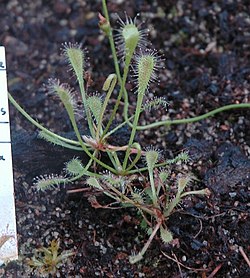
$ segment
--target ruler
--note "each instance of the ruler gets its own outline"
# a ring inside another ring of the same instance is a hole
[[[6,67],[5,48],[2,46],[0,46],[0,265],[14,259],[18,258],[17,242],[16,223],[15,207],[14,192],[13,175],[12,158],[11,146],[10,127],[9,116],[8,99],[7,82]]]

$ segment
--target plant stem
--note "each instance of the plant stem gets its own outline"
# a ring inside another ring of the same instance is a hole
[[[108,90],[108,92],[105,98],[104,102],[102,106],[102,109],[100,113],[99,121],[97,127],[96,136],[96,140],[99,141],[100,130],[101,130],[103,118],[106,111],[107,105],[112,93],[114,90],[116,84],[117,78],[115,74],[111,82],[111,84]],[[103,134],[101,135],[102,139],[105,134],[104,131]]]
[[[181,197],[179,192],[178,191],[175,197],[171,202],[167,204],[167,209],[165,213],[164,211],[164,216],[167,218],[172,212],[174,208],[178,205],[181,200]]]
[[[143,260],[143,256],[146,252],[151,243],[157,232],[161,226],[161,222],[158,222],[155,227],[153,231],[148,240],[142,249],[139,253],[140,254],[138,254],[134,256],[130,256],[130,263],[135,263],[141,260],[142,258]]]
[[[123,164],[123,170],[125,171],[127,164],[128,159],[130,152],[130,147],[133,143],[136,132],[136,130],[140,115],[142,103],[144,95],[144,92],[142,92],[138,91],[137,98],[137,102],[135,114],[134,118],[133,123],[132,131],[131,131],[129,143],[129,147],[126,152]]]
[[[134,159],[130,164],[128,168],[126,169],[125,174],[128,172],[126,171],[128,171],[134,167],[140,158],[141,157],[141,153],[142,153],[140,145],[137,143],[132,144],[136,146],[135,147],[138,151],[135,158]]]
[[[154,238],[162,223],[160,222],[158,222],[155,227],[153,231],[148,240],[142,249],[140,253],[142,256],[144,255],[153,239]]]
[[[120,89],[116,102],[115,106],[113,110],[110,118],[106,127],[104,131],[104,135],[108,130],[109,128],[112,123],[116,113],[119,106],[120,102],[123,92],[123,87],[122,85],[123,83],[120,71],[118,59],[117,55],[114,41],[112,32],[112,28],[110,26],[110,31],[108,35],[108,37],[112,54],[113,59],[115,68],[115,70],[118,80],[119,86],[120,84]],[[105,17],[108,22],[110,22],[108,10],[106,0],[102,0],[103,12]]]
[[[121,128],[128,123],[124,122],[122,122],[122,123],[118,125],[107,133],[106,132],[102,139],[106,139],[107,138],[112,134]],[[134,115],[130,117],[129,120],[132,120],[134,117]]]
[[[80,89],[82,99],[84,107],[84,111],[85,109],[88,125],[90,132],[91,136],[94,137],[94,131],[91,115],[89,108],[87,105],[86,97],[86,93],[84,88],[83,77],[80,79],[78,79],[78,81]]]
[[[149,175],[151,189],[152,195],[152,197],[153,204],[156,208],[157,204],[157,198],[155,186],[153,174],[153,170],[152,169],[148,169]]]
[[[241,103],[239,104],[232,104],[223,106],[208,112],[202,115],[190,118],[183,119],[169,120],[161,121],[154,123],[142,126],[138,126],[137,125],[136,130],[145,130],[162,126],[167,126],[181,124],[186,124],[195,122],[200,121],[207,118],[219,113],[229,110],[236,109],[250,108],[250,103]],[[131,127],[133,124],[130,123]]]
[[[8,97],[10,101],[21,114],[35,126],[46,133],[52,136],[53,137],[57,138],[60,140],[73,145],[80,146],[80,143],[77,141],[71,140],[61,136],[51,131],[40,124],[29,115],[15,100],[11,95],[12,94],[8,93]]]
[[[118,81],[121,87],[122,81],[122,80],[120,72],[119,64],[115,47],[114,38],[113,40],[112,30],[110,26],[110,32],[108,36],[109,41],[112,53],[113,60],[114,62],[115,70],[117,75]],[[110,22],[108,10],[106,2],[106,0],[102,0],[103,12],[105,17],[108,22]]]

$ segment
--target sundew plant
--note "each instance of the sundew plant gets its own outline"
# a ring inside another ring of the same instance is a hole
[[[64,44],[62,53],[77,81],[79,87],[71,88],[64,80],[52,79],[48,81],[48,91],[58,97],[66,110],[76,137],[75,141],[53,132],[40,124],[25,111],[14,99],[9,93],[9,101],[33,124],[40,130],[39,136],[52,144],[79,151],[79,157],[75,157],[66,163],[61,175],[49,175],[36,177],[34,183],[38,190],[44,191],[51,190],[61,184],[66,185],[82,178],[85,186],[93,188],[93,195],[89,197],[90,204],[97,208],[105,208],[132,207],[138,210],[141,226],[147,233],[149,237],[141,251],[132,254],[129,258],[131,263],[136,263],[142,259],[154,237],[159,233],[164,243],[172,242],[173,236],[167,225],[167,220],[184,197],[196,194],[202,195],[209,194],[208,189],[194,190],[186,189],[196,179],[193,175],[184,171],[171,176],[171,164],[184,163],[189,160],[188,153],[183,152],[173,159],[166,159],[155,146],[144,146],[135,140],[136,132],[173,124],[183,124],[198,121],[223,111],[231,109],[250,107],[250,103],[228,105],[193,118],[161,121],[140,125],[140,116],[149,110],[162,105],[167,108],[167,102],[163,97],[148,99],[148,93],[151,87],[151,83],[158,82],[158,74],[164,66],[164,61],[155,49],[147,41],[147,30],[142,30],[136,19],[132,19],[126,15],[124,21],[120,20],[120,28],[115,35],[110,23],[106,2],[103,0],[103,15],[99,13],[99,27],[109,41],[114,65],[114,72],[108,75],[100,93],[105,96],[101,99],[97,94],[91,95],[87,93],[88,80],[85,73],[86,65],[86,54],[81,45],[69,43]],[[113,136],[115,132],[125,126],[129,127],[129,139],[126,145],[121,146],[110,144],[108,139]],[[76,93],[81,96],[85,123],[79,122],[76,117],[77,102],[75,97]],[[103,205],[97,200],[95,192],[100,192],[109,197],[110,203]],[[133,93],[129,94],[126,88],[129,74],[132,74],[134,85]],[[81,134],[79,127],[84,124],[88,127],[88,134]],[[81,161],[80,156],[83,151],[88,157],[88,161]],[[120,106],[123,110],[122,115],[117,116]],[[137,98],[134,104],[131,99],[130,94]],[[106,158],[102,160],[102,153],[106,154]],[[115,98],[115,103],[109,101]],[[140,176],[144,176],[143,183]],[[129,107],[133,107],[132,113]]]

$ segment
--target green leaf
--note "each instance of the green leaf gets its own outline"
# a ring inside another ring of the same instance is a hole
[[[159,176],[161,183],[163,183],[164,184],[167,180],[169,176],[169,172],[166,170],[162,170],[159,172]]]
[[[176,164],[180,162],[187,163],[190,159],[188,152],[184,151],[186,152],[181,152],[180,154],[175,157],[176,158],[166,160],[166,163],[169,164]]]
[[[150,111],[153,109],[157,109],[161,106],[165,108],[167,107],[168,103],[165,99],[164,97],[154,97],[151,99],[147,100],[143,106],[143,110]]]
[[[148,224],[144,218],[143,218],[140,223],[140,225],[141,229],[145,230],[148,229]]]
[[[40,131],[38,135],[38,137],[46,141],[55,145],[56,145],[71,149],[82,151],[82,148],[80,147],[74,146],[61,140],[60,139],[49,134],[45,131]]]
[[[99,181],[94,177],[89,177],[86,181],[86,182],[88,185],[98,189],[103,190],[103,189],[99,183]]]
[[[162,227],[161,225],[160,230],[160,234],[161,238],[164,243],[168,243],[172,241],[173,239],[172,233],[167,229]]]
[[[70,44],[64,44],[64,46],[63,53],[70,66],[72,68],[76,75],[78,80],[81,81],[83,80],[84,72],[84,66],[85,54],[83,50],[82,51],[81,46],[82,45],[69,43]]]
[[[123,19],[119,18],[121,26],[119,34],[117,37],[117,45],[119,45],[119,48],[123,50],[125,55],[125,59],[123,60],[131,59],[131,58],[135,51],[136,47],[141,45],[143,42],[143,46],[146,44],[145,35],[146,32],[143,30],[139,30],[136,23],[136,18],[133,20],[130,18],[126,16],[126,21],[122,21],[122,20]]]
[[[102,109],[102,105],[103,105],[102,101],[100,97],[96,95],[92,95],[94,96],[89,96],[87,99],[87,105],[89,108],[97,123],[99,123]]]
[[[138,57],[137,62],[138,86],[138,94],[144,94],[148,87],[150,82],[154,79],[156,78],[154,71],[155,71],[155,66],[156,60],[153,54],[152,56],[150,51],[149,54],[143,54],[139,56]]]
[[[160,151],[151,147],[150,147],[146,149],[145,153],[146,161],[149,172],[153,171],[154,168],[156,163],[157,163],[160,155]]]
[[[142,204],[146,203],[145,202],[144,193],[139,191],[140,190],[133,190],[135,191],[131,191],[131,195],[132,199],[135,203]]]
[[[192,176],[188,176],[190,175],[186,176],[182,176],[177,178],[178,193],[181,194],[184,190],[187,185],[192,181]]]
[[[78,158],[73,158],[72,160],[68,161],[65,165],[65,171],[70,175],[75,176],[79,175],[83,173],[84,168],[81,162]]]
[[[51,174],[53,175],[48,175],[40,176],[35,178],[34,184],[37,188],[37,190],[44,191],[48,190],[46,189],[51,189],[60,184],[65,184],[68,180],[68,179],[61,176],[55,175]]]
[[[74,110],[76,106],[76,101],[73,95],[73,88],[71,88],[68,84],[64,83],[60,83],[60,81],[56,79],[49,79],[48,86],[50,92],[56,94],[60,99],[64,105],[68,113],[68,114],[73,113]]]

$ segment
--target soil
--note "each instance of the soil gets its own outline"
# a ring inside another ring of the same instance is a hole
[[[198,178],[197,189],[210,188],[211,197],[194,197],[185,201],[169,219],[168,225],[174,236],[175,245],[165,245],[156,237],[142,261],[134,265],[129,264],[128,257],[134,249],[139,251],[148,238],[138,225],[134,209],[110,210],[93,209],[88,202],[86,194],[67,194],[67,186],[47,193],[36,192],[31,180],[37,175],[48,173],[60,173],[64,162],[79,154],[51,146],[37,139],[37,131],[10,105],[14,167],[16,210],[20,260],[0,267],[0,277],[42,277],[27,266],[26,259],[33,255],[34,249],[48,245],[52,239],[61,239],[61,250],[72,250],[76,252],[57,272],[55,277],[218,277],[250,277],[250,269],[240,250],[250,256],[250,223],[249,219],[250,205],[250,109],[231,110],[196,123],[159,128],[139,133],[138,137],[143,147],[153,145],[163,150],[165,156],[171,158],[184,149],[189,150],[192,159],[187,166]],[[165,96],[169,104],[168,110],[160,109],[143,115],[141,123],[152,122],[167,118],[178,119],[196,116],[227,104],[250,102],[250,38],[249,1],[212,1],[182,0],[176,1],[146,0],[126,1],[108,1],[112,24],[118,28],[117,13],[124,19],[124,11],[133,18],[139,12],[138,22],[142,22],[142,28],[150,28],[149,37],[153,45],[165,56],[164,67],[159,70],[160,85],[151,86],[149,95]],[[106,76],[114,71],[108,41],[98,29],[98,13],[102,10],[100,1],[61,0],[49,1],[8,0],[0,3],[1,44],[6,47],[9,91],[26,110],[41,123],[55,131],[71,135],[71,128],[61,104],[46,94],[43,84],[51,77],[58,77],[74,86],[75,82],[60,55],[61,44],[65,42],[78,42],[88,49],[89,59],[87,69],[92,75],[94,82],[89,90],[93,92],[100,91]],[[81,182],[70,186],[75,188],[83,186]],[[118,141],[125,136],[117,134]]]

